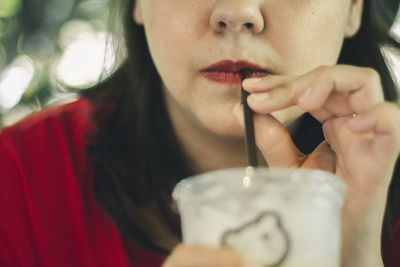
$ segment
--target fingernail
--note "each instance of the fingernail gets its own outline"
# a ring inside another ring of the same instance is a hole
[[[307,88],[303,94],[298,98],[298,102],[303,102],[307,101],[307,100],[310,96],[313,90],[313,89],[314,88],[311,87]]]
[[[251,94],[251,97],[258,101],[264,100],[268,98],[269,98],[270,94],[267,92],[263,92],[265,93],[257,93]]]
[[[245,79],[243,82],[243,87],[246,87],[244,88],[258,84],[260,82],[261,82],[262,79],[260,78],[247,78],[249,79]]]
[[[245,82],[247,82],[251,84],[255,84],[261,82],[262,79],[260,78],[249,78],[245,80],[247,81]]]

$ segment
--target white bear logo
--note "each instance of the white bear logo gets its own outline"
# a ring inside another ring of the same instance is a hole
[[[235,229],[226,231],[221,238],[222,245],[227,246],[239,252],[244,252],[251,258],[261,263],[266,267],[278,267],[285,261],[288,255],[290,247],[290,242],[288,233],[282,224],[282,220],[278,213],[271,211],[263,212],[254,219],[240,226]]]

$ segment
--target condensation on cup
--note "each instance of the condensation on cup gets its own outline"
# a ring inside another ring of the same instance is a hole
[[[181,217],[183,240],[185,244],[197,244],[213,246],[227,246],[242,255],[248,262],[267,267],[300,267],[304,266],[311,267],[317,266],[332,267],[338,267],[340,262],[340,235],[341,209],[347,186],[342,181],[332,174],[317,170],[256,168],[250,173],[243,168],[214,171],[182,180],[176,187],[173,193],[173,197],[177,204]]]

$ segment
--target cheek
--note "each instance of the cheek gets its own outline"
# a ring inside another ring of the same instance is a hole
[[[335,64],[338,58],[341,48],[344,36],[344,32],[347,19],[345,12],[344,5],[338,3],[342,0],[337,0],[327,3],[327,1],[322,0],[320,1],[310,1],[306,6],[302,0],[303,4],[295,7],[282,7],[281,12],[277,12],[271,13],[268,31],[270,35],[269,39],[282,58],[287,67],[286,72],[296,74],[308,71],[320,65],[328,65]],[[281,20],[282,17],[290,19]]]
[[[178,81],[183,82],[182,77],[188,77],[190,68],[190,63],[189,59],[199,34],[200,20],[200,15],[192,10],[199,10],[190,6],[190,4],[180,5],[174,3],[180,1],[166,0],[162,0],[169,3],[155,5],[150,9],[148,9],[145,15],[146,19],[144,23],[149,48],[155,64],[163,80],[167,85]],[[164,20],[167,16],[168,20]]]
[[[144,23],[148,42],[150,47],[158,51],[165,51],[172,57],[183,54],[191,48],[195,39],[199,17],[197,13],[193,11],[190,4],[183,5],[181,1],[173,0],[162,0],[166,3],[150,4],[146,10]]]

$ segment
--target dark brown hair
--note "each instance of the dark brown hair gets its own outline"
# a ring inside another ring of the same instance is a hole
[[[133,22],[132,15],[135,0],[120,0],[125,2],[123,10],[125,40],[128,53],[126,60],[121,66],[109,79],[84,93],[96,106],[95,119],[99,124],[95,142],[88,150],[94,161],[95,171],[95,191],[97,199],[105,212],[110,216],[124,236],[147,248],[157,252],[166,254],[181,239],[179,217],[174,210],[171,195],[174,186],[179,180],[192,174],[185,161],[185,157],[174,133],[165,106],[160,77],[155,68],[149,52],[143,28]],[[358,34],[353,39],[345,40],[339,62],[376,69],[381,74],[386,100],[397,101],[398,95],[394,83],[380,49],[381,44],[399,47],[388,34],[388,25],[377,20],[381,17],[378,7],[371,1],[386,2],[381,0],[365,0],[362,26]],[[295,142],[303,152],[310,153],[323,139],[321,125],[310,116],[304,115],[301,126],[293,137]],[[389,235],[395,219],[399,216],[400,199],[399,164],[398,165],[390,187],[382,237],[385,244],[389,244]],[[388,7],[393,3],[386,1]],[[111,103],[113,108],[109,109]]]

